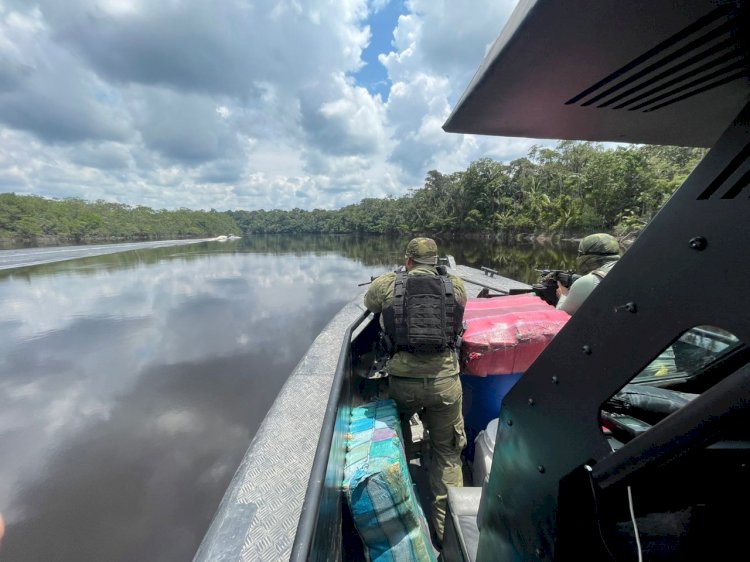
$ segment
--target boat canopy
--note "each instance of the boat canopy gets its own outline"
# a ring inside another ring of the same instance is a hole
[[[710,147],[750,99],[747,42],[749,34],[747,10],[739,8],[740,2],[643,0],[565,0],[521,0],[443,128],[447,132],[549,139],[567,139]]]
[[[472,512],[449,499],[449,510],[462,518],[456,530],[473,517],[477,525],[453,541],[465,545],[478,535],[475,560],[568,560],[734,558],[746,556],[743,525],[728,507],[750,501],[746,473],[732,480],[732,467],[750,467],[749,435],[733,428],[748,428],[750,396],[750,295],[745,284],[750,271],[750,242],[746,225],[750,210],[750,108],[748,1],[736,0],[521,0],[443,128],[449,132],[524,137],[712,147],[704,158],[648,224],[616,265],[502,399],[490,475]],[[700,395],[619,447],[602,434],[603,406],[670,348],[679,356],[681,338],[691,329],[730,334],[739,342],[728,363],[700,365],[705,383],[700,388],[668,387]],[[689,514],[681,523],[677,513]]]

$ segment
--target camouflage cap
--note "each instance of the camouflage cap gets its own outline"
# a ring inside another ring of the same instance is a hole
[[[596,255],[603,256],[620,254],[620,244],[614,236],[604,233],[597,233],[585,237],[580,241],[578,252],[579,255]]]
[[[436,242],[430,238],[420,237],[411,240],[406,247],[405,258],[410,258],[415,262],[423,264],[433,265],[437,265],[438,252]]]

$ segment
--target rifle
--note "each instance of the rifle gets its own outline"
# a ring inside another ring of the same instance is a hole
[[[371,284],[374,280],[380,277],[380,275],[370,276],[370,281],[361,283],[358,284],[358,288],[359,287]],[[400,266],[394,270],[394,274],[404,270],[404,266]]]
[[[555,306],[558,301],[557,294],[558,282],[568,289],[580,276],[571,270],[534,269],[539,273],[539,282],[531,286],[533,292],[549,304]]]
[[[570,270],[535,269],[539,274],[539,281],[532,285],[530,289],[510,289],[508,294],[513,295],[517,294],[534,293],[550,305],[555,306],[558,300],[556,293],[558,288],[558,280],[564,287],[568,288],[581,276]]]
[[[576,274],[574,270],[568,270],[534,269],[540,274],[540,282],[544,282],[548,280],[554,280],[556,287],[558,280],[565,288],[570,288],[573,282],[580,278],[580,275]]]
[[[379,277],[380,276],[370,276],[370,281],[361,283],[360,282],[357,286],[359,287],[371,284],[375,279]]]
[[[447,269],[449,266],[449,260],[447,256],[442,257],[438,257],[437,263],[435,267],[440,275],[447,275]],[[381,276],[378,275],[376,276],[371,276],[370,281],[357,284],[359,287],[371,284],[374,280]],[[399,266],[392,272],[397,273],[401,271],[405,271],[405,266]]]

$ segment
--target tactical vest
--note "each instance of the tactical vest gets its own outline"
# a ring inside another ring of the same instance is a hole
[[[611,268],[604,269],[600,268],[590,272],[595,276],[601,281],[602,281],[607,274],[611,269]]]
[[[415,353],[439,352],[449,348],[455,348],[462,330],[464,307],[456,301],[452,281],[445,275],[409,275],[405,272],[398,272],[394,284],[393,302],[382,310],[385,331],[393,345],[394,351],[404,350]]]

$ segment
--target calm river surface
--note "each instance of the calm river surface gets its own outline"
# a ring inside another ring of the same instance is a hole
[[[363,290],[356,285],[401,263],[406,240],[339,236],[301,237],[266,236],[226,242],[208,242],[166,247],[151,247],[0,271],[0,509],[8,526],[0,554],[2,561],[191,560],[248,445],[282,385],[317,334],[346,302]],[[452,253],[460,264],[491,267],[513,278],[534,282],[534,267],[573,267],[576,245],[502,245],[487,241],[440,242],[441,253]]]

